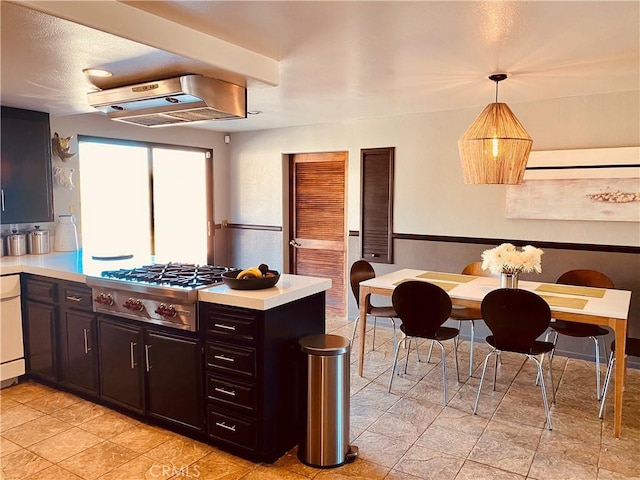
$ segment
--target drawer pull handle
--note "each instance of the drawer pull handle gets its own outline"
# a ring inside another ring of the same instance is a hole
[[[223,355],[215,355],[214,358],[220,360],[233,363],[236,360],[232,357],[230,357]]]
[[[91,349],[89,345],[88,338],[89,330],[87,329],[83,329],[84,349],[84,353],[87,354],[88,354]]]
[[[149,351],[151,347],[151,345],[145,344],[145,355],[146,371],[149,372],[151,368],[149,357]]]
[[[226,330],[235,331],[236,329],[236,327],[232,325],[229,325],[216,323],[216,324],[213,325],[217,328],[225,329]]]
[[[136,342],[130,342],[130,361],[132,371],[134,368],[135,370],[136,365],[137,365],[135,361],[135,348],[137,344]]]
[[[219,387],[215,387],[215,391],[220,393],[234,397],[236,396],[236,395],[235,391],[227,390],[223,388]]]
[[[80,297],[72,295],[71,296],[67,295],[66,298],[67,300],[75,302],[80,302],[83,300],[82,297]]]
[[[215,425],[221,428],[234,432],[236,432],[236,427],[235,425],[231,426],[228,425],[224,422],[216,422]]]

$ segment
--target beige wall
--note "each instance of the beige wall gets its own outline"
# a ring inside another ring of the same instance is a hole
[[[282,153],[349,150],[348,225],[350,230],[359,230],[359,176],[360,148],[396,146],[394,217],[394,233],[404,233],[492,238],[520,238],[531,240],[613,245],[640,246],[640,229],[638,223],[569,221],[519,220],[505,218],[505,186],[464,186],[457,150],[457,140],[481,109],[473,109],[354,121],[327,125],[268,130],[233,134],[230,161],[230,223],[282,225],[285,212],[280,201],[264,202],[264,188],[277,195],[282,189]],[[533,103],[509,105],[534,139],[533,150],[640,146],[640,91],[550,100]]]

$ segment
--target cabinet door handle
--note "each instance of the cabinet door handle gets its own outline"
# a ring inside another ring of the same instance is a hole
[[[87,329],[83,329],[84,346],[84,350],[85,354],[88,354],[91,349],[89,345],[88,337],[89,333],[89,330]]]
[[[219,387],[215,387],[214,391],[230,396],[235,397],[236,395],[235,391],[226,390],[226,389]]]
[[[136,365],[135,360],[135,348],[137,344],[137,343],[134,342],[130,342],[130,356],[131,368],[132,370],[135,369]]]
[[[0,190],[1,194],[1,208],[4,213],[5,209],[5,202],[4,189]]]
[[[233,363],[236,360],[232,357],[230,357],[223,355],[215,355],[214,358],[220,360]]]
[[[215,322],[214,327],[232,331],[235,331],[236,329],[237,328],[233,325],[229,325],[216,323]]]
[[[151,347],[151,345],[145,344],[145,355],[146,371],[149,372],[151,368],[150,362],[149,359],[149,351]]]
[[[221,428],[234,432],[236,432],[236,426],[234,425],[230,426],[228,425],[224,422],[216,422],[215,425]]]
[[[80,302],[83,300],[82,297],[75,296],[71,295],[67,295],[69,296],[66,296],[66,300],[72,301],[75,302]]]

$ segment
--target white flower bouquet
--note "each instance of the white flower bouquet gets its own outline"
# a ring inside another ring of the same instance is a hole
[[[488,269],[494,274],[517,274],[523,272],[527,273],[532,272],[541,273],[541,258],[543,251],[530,245],[524,246],[521,250],[517,250],[515,246],[509,243],[503,243],[496,248],[485,250],[482,254],[482,270]]]

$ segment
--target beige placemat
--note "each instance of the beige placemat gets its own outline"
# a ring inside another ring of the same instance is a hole
[[[540,295],[550,306],[565,307],[576,309],[584,309],[588,301],[588,300],[580,298],[558,297],[559,296]]]
[[[457,284],[453,283],[435,281],[435,280],[424,280],[428,283],[431,283],[438,286],[447,292],[451,290],[457,286]],[[395,286],[408,281],[416,281],[416,278],[405,278],[392,284]],[[423,280],[419,280],[417,281],[421,281]]]
[[[462,283],[466,283],[471,281],[476,278],[474,276],[458,274],[438,272],[432,272],[428,271],[417,276],[417,278],[423,278],[429,280],[442,280],[452,282]]]
[[[555,284],[542,284],[536,288],[536,291],[555,293],[584,296],[597,298],[601,298],[605,295],[606,289],[590,287]]]

